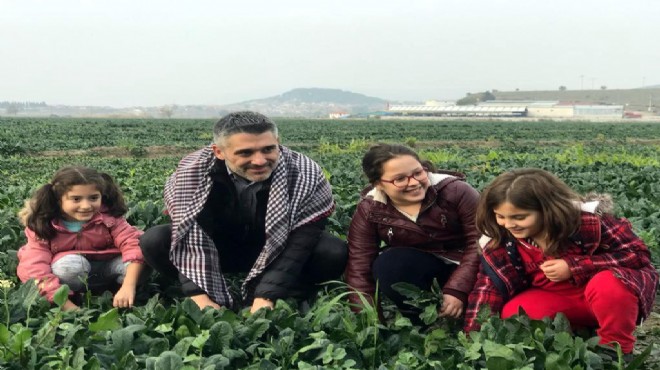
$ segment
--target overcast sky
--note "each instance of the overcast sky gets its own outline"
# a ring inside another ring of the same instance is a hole
[[[49,104],[132,106],[174,104],[225,104],[277,95],[297,87],[337,88],[386,99],[399,100],[456,99],[468,93],[489,90],[553,90],[564,84],[568,89],[593,88],[633,88],[660,83],[660,0],[545,0],[430,0],[424,1],[356,0],[184,1],[156,0],[105,0],[85,1],[63,0],[0,0],[0,101],[44,101]]]

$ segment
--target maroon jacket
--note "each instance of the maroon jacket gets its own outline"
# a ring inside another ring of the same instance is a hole
[[[475,226],[475,213],[479,197],[479,193],[464,181],[464,175],[456,173],[446,174],[435,173],[430,175],[432,186],[428,189],[416,222],[412,221],[400,212],[387,200],[378,200],[378,196],[374,197],[371,186],[365,189],[352,220],[348,234],[349,257],[345,274],[346,281],[350,287],[372,299],[376,288],[371,265],[382,250],[392,247],[415,248],[456,262],[460,264],[443,287],[443,293],[452,295],[465,302],[476,281],[479,264],[479,257],[477,253],[479,234]],[[356,295],[350,295],[351,303],[359,304],[361,299]]]

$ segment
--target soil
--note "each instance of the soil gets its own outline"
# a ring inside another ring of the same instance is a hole
[[[652,345],[654,347],[649,358],[646,363],[650,369],[660,369],[660,294],[657,294],[655,304],[653,310],[649,316],[637,329],[635,333],[637,340],[635,347],[635,353],[639,353]]]

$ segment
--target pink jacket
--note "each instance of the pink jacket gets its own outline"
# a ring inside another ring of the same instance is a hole
[[[144,233],[131,225],[122,217],[116,217],[103,213],[97,213],[91,220],[84,224],[79,232],[71,232],[62,225],[60,220],[54,220],[53,225],[57,231],[57,236],[50,241],[38,238],[31,229],[25,228],[27,243],[19,249],[17,273],[20,280],[25,282],[32,278],[40,280],[39,286],[42,295],[52,302],[53,295],[61,285],[58,278],[52,273],[51,266],[54,262],[66,255],[73,254],[81,254],[90,259],[99,260],[109,259],[121,254],[123,262],[133,262],[144,263],[143,257],[139,244],[139,237]]]

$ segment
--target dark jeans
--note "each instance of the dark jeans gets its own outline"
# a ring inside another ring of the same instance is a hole
[[[395,247],[387,250],[379,255],[373,263],[373,272],[374,278],[378,283],[379,290],[399,308],[403,315],[412,319],[418,319],[419,310],[405,303],[406,298],[391,287],[396,283],[403,282],[412,284],[423,290],[430,290],[434,277],[442,287],[445,284],[451,274],[455,270],[456,265],[447,263],[432,254],[411,248]]]
[[[348,255],[347,247],[345,242],[323,230],[318,242],[303,269],[301,275],[301,285],[305,290],[310,290],[313,285],[326,281],[338,279],[344,271]],[[170,260],[169,255],[171,240],[171,224],[165,224],[153,227],[147,230],[140,239],[140,246],[146,263],[162,275],[175,279],[179,276],[179,272]],[[309,295],[314,291],[308,291]]]

